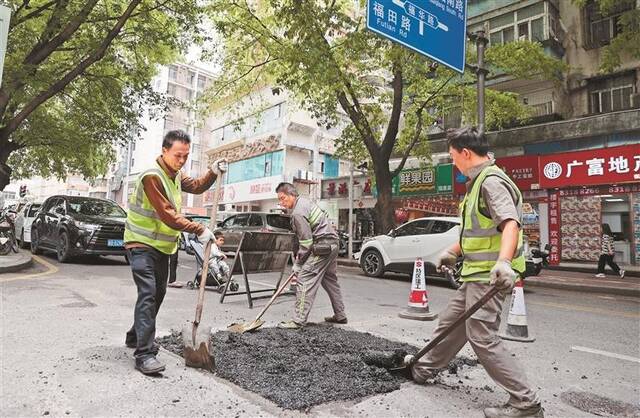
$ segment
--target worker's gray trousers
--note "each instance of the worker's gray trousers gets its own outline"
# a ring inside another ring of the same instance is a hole
[[[468,319],[465,324],[458,327],[420,360],[414,367],[414,373],[427,379],[433,370],[444,368],[463,347],[468,341],[476,354],[479,361],[493,380],[500,386],[509,393],[510,397],[508,404],[519,409],[525,409],[540,403],[537,393],[528,383],[524,372],[518,361],[510,354],[501,338],[497,335],[499,328],[504,295],[499,293]],[[444,311],[440,315],[440,319],[437,327],[431,339],[435,338],[457,319],[489,290],[489,283],[477,282],[467,282],[460,287]]]
[[[337,277],[337,260],[339,248],[337,240],[336,243],[331,245],[331,253],[325,256],[321,256],[311,255],[303,265],[300,273],[298,277],[298,284],[296,290],[296,303],[295,308],[294,321],[301,324],[305,324],[315,299],[318,290],[321,285],[324,288],[328,295],[331,302],[336,319],[345,319],[344,305]]]

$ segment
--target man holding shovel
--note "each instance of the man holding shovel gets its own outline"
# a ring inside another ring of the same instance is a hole
[[[490,377],[511,395],[505,406],[484,409],[485,417],[543,417],[543,411],[537,393],[528,382],[521,366],[511,355],[498,335],[502,306],[505,296],[525,270],[525,261],[522,253],[523,239],[521,230],[522,216],[522,195],[511,179],[497,166],[488,151],[488,142],[485,136],[474,128],[467,127],[449,131],[446,136],[450,154],[456,167],[469,178],[467,185],[467,193],[460,207],[462,221],[460,241],[440,255],[438,269],[444,266],[453,266],[460,255],[464,256],[461,277],[463,283],[440,316],[440,321],[431,339],[437,337],[493,286],[501,290],[463,324],[456,328],[422,358],[410,368],[414,382],[422,384],[434,376],[437,369],[444,368],[468,341]],[[410,358],[404,362],[411,364]]]
[[[284,182],[278,185],[276,189],[279,204],[290,211],[292,228],[299,241],[299,249],[295,259],[292,272],[298,279],[296,290],[296,303],[294,313],[294,319],[280,323],[277,327],[289,329],[298,329],[303,327],[306,323],[318,289],[321,285],[327,292],[335,315],[325,318],[326,322],[332,323],[347,324],[347,318],[344,311],[344,306],[337,277],[337,259],[339,248],[339,243],[337,234],[329,222],[324,211],[308,199],[300,196],[292,184]]]
[[[195,179],[181,174],[181,169],[189,157],[191,139],[188,134],[181,130],[167,132],[163,140],[161,156],[157,158],[153,167],[141,173],[137,179],[134,191],[131,195],[125,229],[124,239],[138,295],[134,315],[134,324],[126,335],[125,343],[128,347],[135,348],[136,369],[145,374],[161,373],[166,367],[156,359],[158,348],[155,344],[155,320],[166,292],[170,254],[176,253],[180,231],[184,231],[197,234],[200,241],[206,243],[213,238],[213,233],[203,225],[190,221],[181,215],[182,192],[200,194],[209,189],[214,182],[226,169],[226,160],[216,160],[208,171],[202,177]]]

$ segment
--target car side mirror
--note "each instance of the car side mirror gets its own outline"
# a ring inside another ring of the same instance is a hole
[[[396,236],[396,232],[395,229],[391,229],[388,234],[390,237],[394,237]]]

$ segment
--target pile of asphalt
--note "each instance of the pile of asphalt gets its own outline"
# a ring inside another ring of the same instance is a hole
[[[212,348],[217,375],[246,389],[259,394],[285,409],[304,410],[325,402],[351,400],[399,389],[401,384],[407,381],[406,376],[390,373],[388,369],[402,366],[404,355],[417,353],[417,348],[406,344],[392,341],[369,334],[330,326],[313,324],[299,330],[286,330],[275,328],[262,328],[257,332],[237,334],[222,330],[212,336]],[[180,333],[174,332],[170,335],[156,339],[164,348],[182,356],[183,343]],[[462,365],[473,365],[467,360],[456,359],[450,365],[450,372]]]

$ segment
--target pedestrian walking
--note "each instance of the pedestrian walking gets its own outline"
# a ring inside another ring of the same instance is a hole
[[[614,246],[614,237],[609,224],[604,224],[602,224],[601,252],[599,257],[597,274],[595,276],[599,278],[604,278],[605,276],[604,272],[605,264],[609,265],[616,274],[623,278],[625,275],[625,270],[621,269],[614,260],[615,251]]]
[[[298,192],[292,184],[284,182],[277,186],[276,191],[280,205],[289,210],[291,214],[291,226],[299,241],[299,246],[294,263],[292,272],[296,277],[296,301],[293,320],[278,323],[279,328],[296,329],[302,328],[306,323],[320,285],[324,288],[330,299],[334,314],[323,319],[329,323],[347,324],[347,319],[339,283],[337,277],[337,260],[339,249],[339,241],[337,233],[330,224],[325,212],[307,198],[299,196]]]
[[[183,288],[183,283],[177,281],[177,269],[179,261],[178,259],[179,247],[175,253],[171,254],[169,258],[169,270],[168,287],[179,288]],[[182,238],[182,236],[179,236],[179,241],[178,248],[180,245],[180,241]]]
[[[196,234],[201,243],[206,243],[213,238],[213,233],[203,225],[190,221],[181,215],[182,192],[200,194],[209,189],[214,182],[226,169],[226,160],[216,160],[202,177],[196,179],[183,175],[180,170],[188,159],[190,148],[190,136],[181,130],[167,132],[163,140],[161,156],[157,158],[153,166],[139,175],[133,192],[129,200],[129,208],[125,226],[124,240],[130,262],[134,281],[137,287],[137,300],[135,306],[133,327],[126,333],[125,344],[134,349],[135,367],[144,374],[154,374],[164,371],[165,366],[156,359],[158,347],[155,343],[156,318],[166,292],[169,263],[169,257],[177,251],[180,230]]]
[[[463,283],[440,316],[440,321],[432,337],[434,339],[454,322],[466,309],[476,302],[493,286],[502,290],[466,321],[445,338],[411,368],[414,382],[424,384],[440,369],[445,367],[468,341],[480,362],[492,379],[509,394],[509,401],[503,406],[484,409],[485,417],[543,417],[544,413],[536,390],[528,383],[523,368],[509,352],[498,334],[502,306],[505,296],[525,271],[525,261],[522,251],[523,246],[522,221],[522,195],[513,181],[497,166],[488,151],[488,143],[484,134],[471,127],[447,131],[447,142],[450,154],[456,167],[468,177],[467,192],[460,207],[462,221],[460,241],[439,255],[438,268],[455,265],[458,256],[463,255],[461,278]]]

